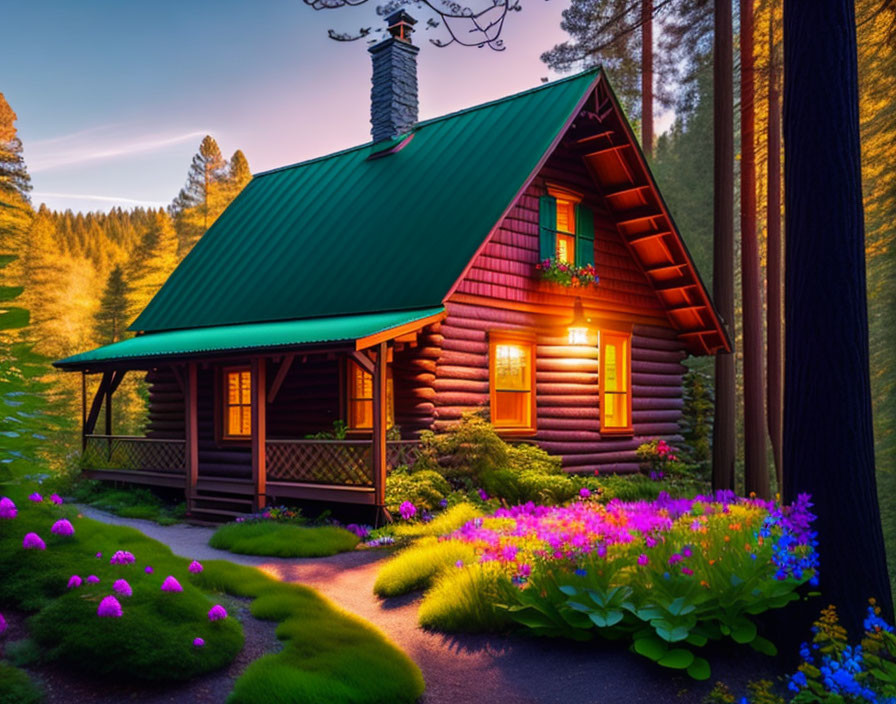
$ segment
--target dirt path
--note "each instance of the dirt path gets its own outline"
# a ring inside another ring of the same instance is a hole
[[[678,677],[621,648],[549,640],[499,636],[445,635],[423,630],[417,626],[417,594],[383,601],[374,596],[372,588],[380,562],[388,555],[379,551],[357,551],[326,558],[304,559],[283,559],[236,555],[207,546],[212,529],[185,525],[161,526],[148,521],[122,518],[87,507],[80,507],[84,515],[103,522],[134,527],[154,539],[169,545],[176,554],[193,559],[224,559],[241,564],[255,566],[283,580],[310,585],[347,610],[378,626],[420,666],[426,682],[425,704],[550,704],[631,704],[636,702],[698,704],[714,681],[723,680],[739,694],[749,679],[776,678],[775,661],[744,649],[720,651],[710,659],[714,674],[709,684]]]

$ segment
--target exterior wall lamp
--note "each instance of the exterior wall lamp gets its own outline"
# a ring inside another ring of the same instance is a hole
[[[585,316],[581,299],[577,296],[574,302],[573,313],[573,317],[568,327],[568,341],[570,345],[584,345],[588,343],[588,330],[589,332],[588,322]]]

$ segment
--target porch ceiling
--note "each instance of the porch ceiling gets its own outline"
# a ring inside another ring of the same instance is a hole
[[[105,346],[54,362],[55,367],[72,370],[101,365],[108,363],[184,357],[199,354],[275,348],[285,348],[304,345],[346,342],[358,348],[404,334],[440,319],[444,314],[444,307],[440,307],[403,311],[221,326],[179,330],[146,334]]]

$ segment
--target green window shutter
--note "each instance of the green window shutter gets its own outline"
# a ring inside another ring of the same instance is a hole
[[[594,223],[593,212],[590,208],[578,203],[575,207],[576,231],[576,246],[575,250],[576,266],[584,266],[590,264],[594,265]]]
[[[540,249],[540,258],[542,261],[556,256],[556,199],[549,195],[542,195],[539,200]]]

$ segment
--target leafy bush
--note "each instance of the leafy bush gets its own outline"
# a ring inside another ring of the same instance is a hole
[[[44,700],[43,693],[30,678],[27,673],[5,662],[0,661],[0,704],[36,704]]]
[[[239,554],[280,557],[288,558],[297,557],[323,557],[352,550],[358,545],[359,538],[356,534],[335,526],[316,526],[308,527],[287,522],[267,521],[246,521],[224,524],[218,528],[209,540],[209,546]]]
[[[410,472],[407,467],[398,467],[388,474],[386,481],[386,508],[396,516],[399,511],[399,507],[405,502],[409,502],[417,508],[431,511],[436,509],[451,491],[451,487],[447,480],[437,472],[430,470],[422,470],[414,472]]]
[[[434,538],[424,538],[416,544],[402,551],[379,570],[373,592],[380,597],[392,597],[428,587],[438,574],[446,570],[457,569],[456,565],[459,561],[463,564],[474,562],[476,557],[473,547],[456,541],[439,541]]]
[[[464,502],[456,504],[426,523],[413,523],[397,524],[392,528],[392,532],[396,537],[407,538],[414,538],[426,536],[438,537],[452,532],[458,529],[467,522],[483,515],[478,508],[469,503]]]
[[[425,569],[427,553],[407,550],[382,569],[386,572],[402,558],[403,572],[413,566],[421,578],[403,580],[408,587],[433,583],[421,609],[421,623],[447,628],[462,622],[464,630],[490,627],[497,622],[494,609],[534,634],[583,640],[596,637],[629,640],[636,652],[666,667],[685,670],[694,678],[705,679],[710,675],[708,662],[694,651],[712,640],[728,638],[767,654],[775,654],[774,645],[759,635],[752,616],[798,599],[797,588],[807,581],[814,583],[817,557],[807,496],[786,508],[756,499],[738,499],[729,491],[679,500],[662,494],[655,502],[579,502],[565,508],[529,505],[497,510],[493,516],[475,519],[428,549],[450,555],[451,545],[472,548],[477,561],[454,570]],[[466,579],[458,574],[481,568]]]

